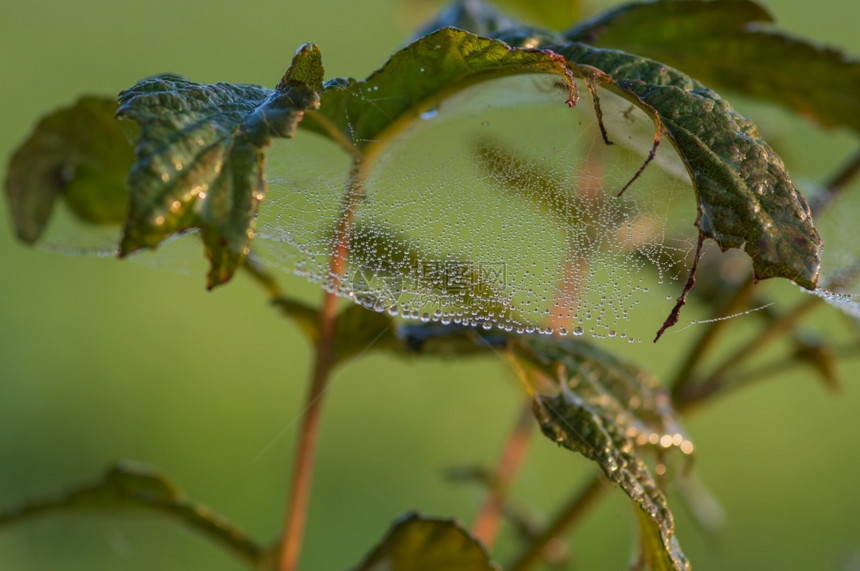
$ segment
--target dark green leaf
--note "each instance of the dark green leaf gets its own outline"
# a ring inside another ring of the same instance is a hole
[[[291,137],[306,110],[318,107],[322,69],[319,51],[315,46],[307,45],[300,48],[280,84],[273,90],[251,85],[216,84],[206,85],[169,75],[144,80],[121,94],[118,116],[133,119],[141,125],[141,133],[136,146],[136,161],[130,175],[131,208],[120,250],[122,256],[141,248],[154,247],[169,236],[193,228],[200,228],[211,264],[209,287],[228,281],[248,253],[254,230],[256,212],[265,190],[263,150],[273,137]]]
[[[668,136],[691,176],[699,205],[699,214],[696,223],[704,235],[715,240],[721,249],[742,248],[752,259],[756,278],[785,277],[808,289],[815,289],[820,267],[820,239],[812,221],[808,205],[794,186],[781,160],[759,135],[754,124],[739,114],[723,99],[691,78],[658,62],[619,51],[598,49],[575,43],[553,49],[569,60],[572,66],[591,83],[605,87],[652,114],[658,124],[658,131]]]
[[[284,315],[294,320],[301,330],[304,335],[312,342],[316,342],[318,335],[317,329],[319,317],[319,312],[303,302],[286,297],[281,296],[273,299],[272,304],[278,308]]]
[[[489,332],[477,327],[458,325],[443,325],[436,323],[426,324],[402,323],[398,329],[398,338],[402,340],[403,346],[402,350],[409,354],[419,354],[429,356],[453,356],[482,355],[493,349],[499,350],[505,347],[511,335],[495,331]]]
[[[343,310],[336,318],[335,327],[334,358],[337,363],[359,355],[370,349],[381,349],[399,346],[394,320],[386,313],[372,311],[357,305],[353,305]]]
[[[393,55],[383,67],[362,81],[340,79],[327,82],[319,112],[309,113],[301,126],[328,136],[354,152],[387,137],[456,92],[481,81],[519,74],[553,74],[569,78],[569,73],[562,59],[550,52],[538,50],[513,49],[506,44],[452,28],[445,28],[423,37]]]
[[[167,477],[148,467],[131,463],[123,463],[111,467],[97,483],[79,487],[58,498],[24,504],[16,509],[0,512],[0,528],[21,523],[35,517],[87,510],[104,510],[141,509],[162,514],[179,521],[217,543],[244,561],[257,565],[264,551],[218,514],[186,497],[179,487]]]
[[[502,31],[523,27],[522,23],[501,11],[493,5],[483,1],[465,0],[460,0],[452,3],[437,14],[434,19],[422,27],[416,34],[416,39],[441,29],[451,27],[467,31],[482,36],[491,36]]]
[[[386,537],[365,559],[355,571],[406,571],[441,570],[462,571],[499,570],[498,566],[491,561],[485,548],[458,524],[450,519],[429,518],[415,514],[409,514],[394,524]]]
[[[777,102],[828,127],[845,126],[860,132],[860,61],[840,51],[777,32],[767,25],[773,21],[770,14],[758,4],[745,0],[719,0],[707,1],[669,0],[658,2],[632,3],[619,7],[575,27],[566,34],[569,39],[607,48],[614,48],[652,58],[683,70],[713,88],[736,90],[752,96]]]
[[[511,347],[514,354],[525,367],[526,379],[536,392],[552,386],[556,394],[535,394],[533,409],[545,435],[562,446],[579,453],[598,464],[609,479],[620,487],[638,506],[658,529],[662,550],[670,558],[675,569],[689,569],[689,564],[675,537],[673,517],[663,493],[657,486],[647,467],[638,455],[639,448],[647,445],[662,448],[679,447],[684,453],[692,453],[692,445],[686,437],[671,406],[669,394],[653,377],[605,352],[577,340],[531,336],[511,340]]]
[[[83,97],[70,107],[61,109],[42,119],[28,139],[15,153],[10,163],[5,185],[13,220],[19,237],[29,243],[37,242],[47,225],[57,199],[62,199],[77,218],[90,224],[120,224],[125,220],[128,210],[126,178],[134,159],[130,139],[136,130],[128,128],[114,118],[118,104],[111,98]]]

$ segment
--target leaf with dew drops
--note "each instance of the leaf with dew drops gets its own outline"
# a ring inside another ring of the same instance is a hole
[[[249,245],[254,233],[256,212],[265,192],[263,150],[274,137],[292,137],[306,110],[318,106],[323,71],[318,47],[308,44],[299,49],[280,84],[273,90],[251,85],[221,83],[212,85],[196,83],[177,76],[167,75],[146,79],[120,94],[119,117],[133,119],[141,125],[141,134],[136,143],[136,160],[129,177],[131,209],[119,253],[125,255],[141,248],[153,248],[170,236],[191,228],[200,228],[211,266],[208,282],[211,288],[229,280],[249,252]]]
[[[617,485],[634,501],[657,532],[664,555],[670,560],[674,569],[689,569],[690,565],[675,536],[673,517],[666,500],[640,456],[644,446],[662,449],[676,448],[687,455],[693,452],[692,444],[686,436],[672,407],[669,394],[652,376],[612,355],[577,340],[527,336],[512,340],[510,349],[523,368],[526,380],[535,392],[533,410],[545,435],[558,444],[581,454],[598,464],[608,478]]]
[[[386,143],[387,133],[396,132],[437,106],[440,102],[465,88],[480,82],[507,76],[529,74],[553,74],[572,81],[562,59],[550,52],[540,50],[514,49],[504,43],[452,28],[444,28],[422,37],[392,55],[384,65],[364,80],[336,79],[325,83],[319,111],[310,113],[300,127],[328,136],[351,150],[364,151],[378,142]]]
[[[749,0],[727,0],[705,1],[671,0],[658,2],[639,2],[622,5],[577,25],[565,33],[568,38],[603,48],[620,49],[660,61],[682,70],[713,88],[731,90],[778,103],[827,127],[844,126],[860,132],[860,61],[837,49],[818,45],[807,40],[782,33],[772,28],[772,17],[763,6]],[[803,78],[803,85],[798,83],[798,78]]]
[[[600,50],[581,44],[570,44],[557,50],[595,82],[604,84],[609,89],[625,95],[635,104],[651,110],[658,125],[658,136],[663,129],[686,165],[694,184],[699,204],[699,214],[696,223],[703,235],[716,241],[721,249],[742,248],[752,259],[756,278],[785,277],[808,289],[815,289],[819,273],[821,240],[812,222],[809,207],[792,182],[781,160],[758,134],[754,124],[733,110],[726,101],[694,80],[660,63],[614,50]]]

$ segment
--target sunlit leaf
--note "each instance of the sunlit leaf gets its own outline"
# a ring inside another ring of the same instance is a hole
[[[663,545],[659,526],[640,509],[635,509],[639,533],[639,559],[632,568],[644,571],[669,571],[677,568]]]
[[[441,569],[456,571],[498,571],[499,567],[491,561],[485,548],[458,524],[450,519],[431,518],[415,514],[409,514],[394,524],[388,534],[355,570],[358,571],[419,571]]]
[[[844,126],[860,132],[860,61],[837,49],[827,47],[779,32],[771,27],[772,18],[765,8],[749,0],[720,0],[710,1],[670,0],[626,4],[576,26],[566,33],[568,39],[584,42],[598,47],[620,49],[657,60],[682,70],[715,89],[729,89],[776,102],[827,127]]]
[[[256,566],[264,551],[229,522],[208,508],[189,499],[173,481],[157,471],[145,466],[126,462],[112,467],[95,483],[78,487],[58,498],[29,502],[10,510],[0,511],[0,529],[25,522],[38,517],[84,511],[115,511],[131,509],[161,514],[180,522],[221,546],[246,562]]]
[[[503,43],[451,28],[445,28],[420,38],[393,55],[384,66],[364,80],[340,79],[327,82],[318,112],[310,113],[301,126],[328,136],[349,148],[361,149],[386,138],[385,131],[395,131],[436,106],[444,99],[478,82],[512,75],[529,74],[556,74],[565,78],[569,75],[561,58],[549,52],[538,50],[516,50]]]
[[[692,445],[685,435],[672,408],[669,395],[653,377],[607,353],[575,340],[531,336],[512,341],[512,352],[523,366],[527,380],[536,392],[532,407],[545,435],[558,444],[579,453],[598,464],[608,478],[622,489],[638,506],[657,529],[663,551],[675,569],[689,569],[689,564],[675,537],[673,517],[663,493],[657,486],[647,467],[640,457],[641,447],[678,448],[685,453],[692,453]],[[553,388],[556,394],[547,394]]]
[[[190,228],[200,228],[211,264],[209,287],[223,283],[231,277],[249,251],[249,244],[254,232],[256,212],[265,190],[263,150],[273,137],[291,137],[306,110],[318,106],[322,72],[319,49],[307,44],[299,50],[280,84],[273,90],[251,85],[217,84],[209,85],[192,82],[177,76],[167,75],[144,80],[121,94],[118,116],[133,119],[141,125],[141,134],[136,145],[136,161],[130,175],[131,208],[120,250],[121,256],[146,247],[152,248],[170,236]]]
[[[25,143],[16,151],[9,165],[5,188],[17,234],[23,240],[30,243],[36,242],[42,235],[58,200],[62,200],[77,219],[88,224],[120,224],[125,220],[128,210],[128,196],[126,188],[126,178],[133,162],[133,150],[130,139],[137,130],[132,126],[124,125],[114,118],[118,104],[111,98],[84,97],[69,107],[58,110],[41,120]]]

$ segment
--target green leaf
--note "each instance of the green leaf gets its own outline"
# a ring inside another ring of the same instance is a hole
[[[371,349],[384,349],[399,346],[399,341],[396,335],[397,330],[393,319],[387,314],[365,309],[358,305],[352,305],[340,312],[335,320],[334,360],[340,362],[358,356]]]
[[[741,247],[752,259],[756,279],[775,277],[787,278],[808,289],[815,289],[819,273],[821,240],[812,222],[808,205],[791,181],[782,161],[760,136],[754,124],[736,112],[727,102],[695,80],[661,63],[619,51],[598,49],[582,44],[575,43],[553,49],[566,58],[577,73],[586,78],[593,90],[597,84],[621,96],[653,115],[659,136],[662,132],[668,137],[689,172],[696,192],[700,212],[695,223],[704,235],[716,241],[722,250]]]
[[[383,67],[364,80],[340,79],[327,82],[318,112],[309,113],[301,127],[326,135],[355,153],[374,143],[386,139],[393,133],[438,105],[442,100],[469,86],[485,80],[520,74],[555,74],[570,79],[563,60],[550,52],[539,50],[514,49],[504,43],[452,28],[445,28],[418,39],[392,56]]]
[[[144,80],[121,94],[118,116],[135,120],[141,125],[141,134],[136,145],[136,160],[129,177],[131,208],[119,254],[125,255],[141,248],[154,247],[170,236],[194,228],[200,228],[211,266],[208,283],[213,287],[229,280],[248,253],[258,207],[265,194],[264,150],[273,137],[292,137],[306,110],[318,107],[322,70],[319,49],[309,44],[300,48],[279,85],[273,90],[251,85],[200,84],[176,76],[166,75]]]
[[[133,151],[129,140],[135,133],[114,118],[118,106],[112,98],[83,97],[71,106],[56,111],[40,121],[30,136],[14,154],[9,165],[5,188],[17,234],[25,242],[34,243],[41,237],[58,199],[64,201],[74,215],[83,222],[94,224],[121,224],[129,211],[125,179],[133,161]]]
[[[710,1],[666,0],[659,2],[632,3],[621,6],[574,27],[565,34],[570,40],[584,42],[599,47],[621,49],[663,62],[686,72],[713,88],[735,90],[756,97],[776,102],[827,127],[844,126],[860,132],[860,61],[841,51],[778,32],[771,28],[772,16],[761,6],[748,0],[714,0]]]
[[[422,27],[416,34],[416,39],[444,28],[456,28],[467,31],[480,36],[491,36],[502,31],[524,27],[521,22],[500,10],[490,3],[472,0],[457,0],[444,8],[429,22]]]
[[[163,514],[188,526],[250,564],[257,565],[263,553],[263,549],[254,543],[225,519],[208,508],[187,498],[179,487],[171,480],[152,468],[134,463],[123,462],[109,468],[103,477],[95,483],[78,487],[58,498],[28,503],[14,509],[0,512],[0,529],[27,521],[35,517],[81,511],[137,509]]]
[[[665,497],[638,454],[643,445],[661,449],[678,448],[685,453],[692,453],[692,445],[683,432],[667,391],[653,377],[605,352],[582,342],[572,339],[530,336],[511,340],[512,353],[525,367],[526,380],[536,392],[533,403],[533,410],[545,435],[558,444],[581,454],[598,464],[609,479],[620,487],[638,506],[659,531],[660,545],[675,569],[689,569],[689,563],[682,551],[674,534],[674,522]],[[553,387],[556,394],[539,394]]]
[[[487,331],[482,328],[462,325],[442,325],[437,323],[417,324],[407,322],[400,325],[398,329],[398,337],[402,342],[403,346],[400,350],[409,355],[418,354],[428,356],[458,357],[473,355],[482,355],[491,350],[500,350],[504,349],[512,335],[498,331]]]
[[[431,518],[415,514],[409,514],[395,523],[385,538],[365,559],[355,571],[418,571],[436,569],[471,571],[496,571],[500,568],[491,561],[485,548],[457,523],[449,519]]]
[[[318,335],[318,329],[319,313],[317,309],[311,307],[303,302],[286,297],[282,296],[272,299],[271,303],[281,311],[285,316],[294,320],[299,327],[302,333],[312,342],[316,342]]]
[[[669,571],[676,568],[669,556],[662,543],[659,526],[640,509],[636,509],[637,520],[639,532],[639,559],[633,568],[650,571]]]

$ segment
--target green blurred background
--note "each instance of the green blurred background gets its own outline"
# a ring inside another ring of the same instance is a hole
[[[274,538],[281,523],[296,427],[310,365],[309,349],[292,324],[280,318],[253,283],[241,276],[227,287],[206,293],[201,258],[181,262],[190,275],[115,260],[57,256],[27,248],[14,240],[3,202],[0,250],[4,264],[0,295],[0,507],[51,494],[96,476],[109,463],[123,457],[162,466],[196,499],[213,507],[263,542]],[[320,1],[309,5],[261,0],[217,5],[202,1],[6,3],[0,23],[3,80],[0,155],[5,163],[40,115],[85,93],[114,93],[149,75],[171,70],[203,82],[228,81],[275,85],[297,46],[311,40],[322,48],[327,75],[363,77],[378,66],[434,8],[430,4]],[[442,478],[445,467],[467,463],[493,463],[515,417],[521,390],[496,360],[412,362],[373,355],[336,373],[324,415],[303,569],[344,569],[360,560],[396,517],[411,509],[470,522],[484,497],[477,488],[451,485]],[[678,536],[697,569],[860,569],[860,471],[855,438],[860,432],[858,367],[850,362],[840,369],[846,381],[841,395],[829,394],[807,369],[760,384],[715,403],[686,424],[697,446],[699,472],[726,509],[728,525],[718,537],[704,537],[678,506]],[[237,561],[174,523],[148,516],[72,515],[39,520],[0,534],[0,569],[241,569]],[[614,492],[570,539],[574,560],[584,569],[626,569],[633,540],[634,516],[622,494]],[[592,471],[585,461],[538,438],[515,489],[517,500],[545,516]],[[842,0],[805,1],[779,0],[769,3],[782,28],[860,52],[860,8]],[[857,141],[847,134],[821,133],[770,110],[760,115],[766,130],[803,140],[784,151],[796,177],[817,180],[839,163]],[[618,347],[659,374],[668,374],[693,335],[669,335],[658,346]],[[308,301],[319,298],[315,289],[294,278],[286,287]],[[500,561],[516,547],[508,531],[499,543]],[[789,284],[766,284],[777,296],[794,297]]]

